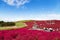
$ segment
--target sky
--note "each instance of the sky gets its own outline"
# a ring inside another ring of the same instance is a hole
[[[12,21],[25,20],[60,20],[60,0],[0,0],[0,20],[7,21]]]

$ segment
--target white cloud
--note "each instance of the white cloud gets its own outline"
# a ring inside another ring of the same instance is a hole
[[[6,2],[8,4],[13,6],[14,4],[15,6],[14,1],[15,0],[4,0],[4,2]]]
[[[60,14],[39,14],[35,15],[30,15],[24,16],[25,20],[27,19],[28,21],[28,19],[37,20],[60,20]],[[23,18],[23,20],[24,20],[24,19]]]
[[[60,20],[60,14],[40,14],[42,15],[38,14],[40,15],[36,14],[38,15],[23,15],[11,17],[9,16],[10,17],[5,16],[7,17],[1,17],[2,20],[7,21],[13,21],[26,20]]]
[[[29,2],[29,0],[2,0],[9,5],[14,6],[20,7],[20,6],[24,5],[24,4]]]

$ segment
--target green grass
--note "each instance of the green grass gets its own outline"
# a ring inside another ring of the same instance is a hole
[[[24,23],[16,23],[16,27],[12,26],[14,27],[9,26],[5,27],[0,27],[0,30],[9,30],[13,29],[22,28],[26,26]]]
[[[0,27],[0,30],[9,30],[14,28],[3,27]]]
[[[33,21],[31,20],[21,20],[23,21],[19,21],[15,22],[15,26],[17,27],[14,28],[10,26],[6,27],[0,27],[0,30],[9,30],[13,29],[22,28],[28,26],[23,22]]]
[[[16,26],[21,28],[26,26],[26,24],[22,22],[18,22],[17,21]]]

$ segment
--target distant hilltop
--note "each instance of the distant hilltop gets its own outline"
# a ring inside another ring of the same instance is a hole
[[[33,21],[60,21],[60,20],[20,20],[15,22],[22,22]]]

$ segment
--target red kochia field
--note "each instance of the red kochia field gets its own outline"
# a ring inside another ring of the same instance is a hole
[[[33,30],[21,29],[16,29],[14,30],[6,30],[0,31],[0,40],[60,40],[60,32],[55,32],[57,31],[53,32],[49,32],[43,31]]]
[[[29,28],[32,28],[32,26],[33,26],[34,22],[24,22],[29,26],[26,27],[25,28],[13,29],[13,30],[0,30],[0,40],[60,40],[60,31],[46,32],[46,31],[42,31],[42,30],[28,30]],[[54,26],[49,25],[49,24],[47,25],[46,22],[37,22],[38,25],[43,28],[43,26],[45,27],[45,26],[49,28],[51,26],[52,28],[54,28]],[[58,25],[55,26],[55,28],[57,28],[56,26],[58,26],[58,28],[60,27]],[[44,24],[45,23],[46,25],[40,25],[40,24]],[[52,24],[55,25],[55,24]],[[48,23],[50,23],[48,22]],[[59,23],[59,22],[58,23]],[[49,26],[48,25],[49,25]]]

